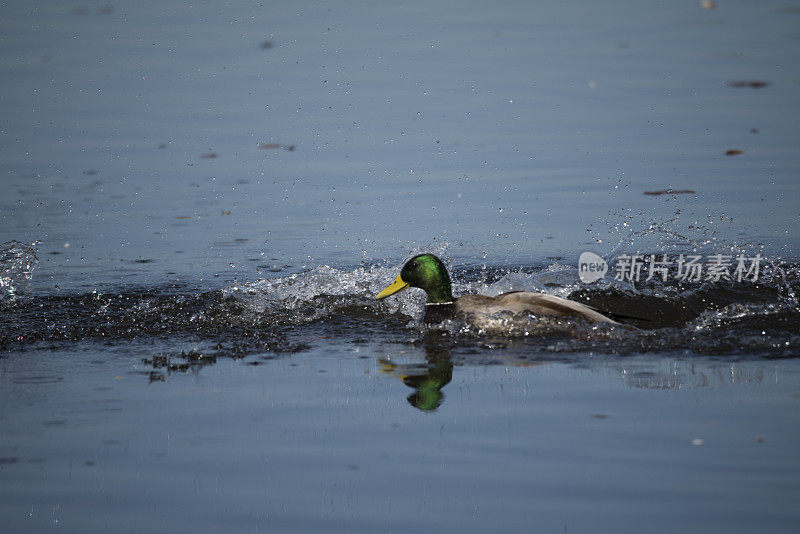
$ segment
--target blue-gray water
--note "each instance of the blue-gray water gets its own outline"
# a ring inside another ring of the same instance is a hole
[[[615,2],[403,3],[116,3],[10,2],[0,7],[0,447],[0,527],[4,532],[73,531],[357,532],[464,531],[563,532],[794,532],[800,520],[800,369],[799,356],[800,223],[800,4],[792,1],[724,2],[705,10],[696,2]],[[425,249],[445,258],[458,293],[542,290],[637,318],[641,330],[575,325],[548,331],[517,324],[503,333],[420,326],[422,296],[412,290],[382,302],[373,301],[411,253]],[[613,259],[633,254],[765,257],[758,281],[660,281],[580,283],[575,266],[585,250]]]

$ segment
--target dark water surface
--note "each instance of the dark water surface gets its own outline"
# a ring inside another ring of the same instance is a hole
[[[321,3],[7,2],[0,10],[0,474],[0,529],[4,532],[409,532],[795,532],[800,521],[800,236],[800,4],[792,1],[721,2],[712,10],[693,2],[618,2],[560,2],[351,4]],[[534,290],[585,302],[637,326],[602,326],[501,315],[491,331],[449,322],[433,328],[420,325],[423,296],[412,290],[378,303],[372,296],[392,281],[411,252],[436,252],[450,268],[456,294]],[[614,280],[614,260],[633,255],[725,257],[762,258],[757,277],[686,280],[670,269],[668,279]],[[612,266],[603,281],[582,283],[575,268],[583,251],[596,252]]]

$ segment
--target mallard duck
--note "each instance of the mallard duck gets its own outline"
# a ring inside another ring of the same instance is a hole
[[[425,290],[427,294],[424,322],[436,324],[448,319],[461,319],[474,324],[481,323],[480,319],[506,312],[513,314],[528,313],[541,316],[579,318],[588,322],[618,324],[613,320],[583,304],[548,294],[520,291],[507,292],[494,297],[479,295],[465,295],[458,298],[453,298],[450,278],[446,268],[440,259],[431,254],[422,254],[409,259],[393,283],[376,295],[375,299],[383,299],[409,287],[416,287]]]

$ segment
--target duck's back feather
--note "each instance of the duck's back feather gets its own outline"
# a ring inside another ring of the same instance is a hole
[[[465,295],[455,300],[455,314],[467,317],[477,315],[491,315],[504,312],[509,312],[514,314],[527,313],[538,315],[561,317],[575,317],[591,322],[617,323],[615,321],[607,317],[590,307],[577,302],[551,295],[540,293],[516,291],[501,294],[495,297],[491,297],[480,295]]]

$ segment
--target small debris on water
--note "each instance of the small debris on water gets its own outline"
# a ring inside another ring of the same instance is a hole
[[[704,444],[704,440],[703,439],[695,438],[691,440],[691,444],[694,446],[701,446]]]
[[[702,0],[699,4],[702,9],[707,10],[711,10],[715,9],[716,5],[716,3],[712,0]]]
[[[771,84],[769,82],[757,80],[741,80],[739,81],[728,81],[727,84],[729,87],[740,88],[751,88],[756,89],[766,87]]]
[[[725,152],[726,157],[727,156],[732,156],[739,155],[743,153],[743,151],[738,149],[730,149]]]
[[[215,159],[219,157],[217,153],[213,152],[209,152],[202,155],[201,158],[206,159]]]
[[[277,149],[283,149],[289,151],[294,151],[296,147],[293,145],[283,145],[276,143],[259,143],[259,148],[264,150]]]
[[[646,195],[654,196],[663,195],[689,194],[695,194],[695,190],[685,189],[679,190],[667,189],[662,190],[654,191],[644,191],[645,196]]]

